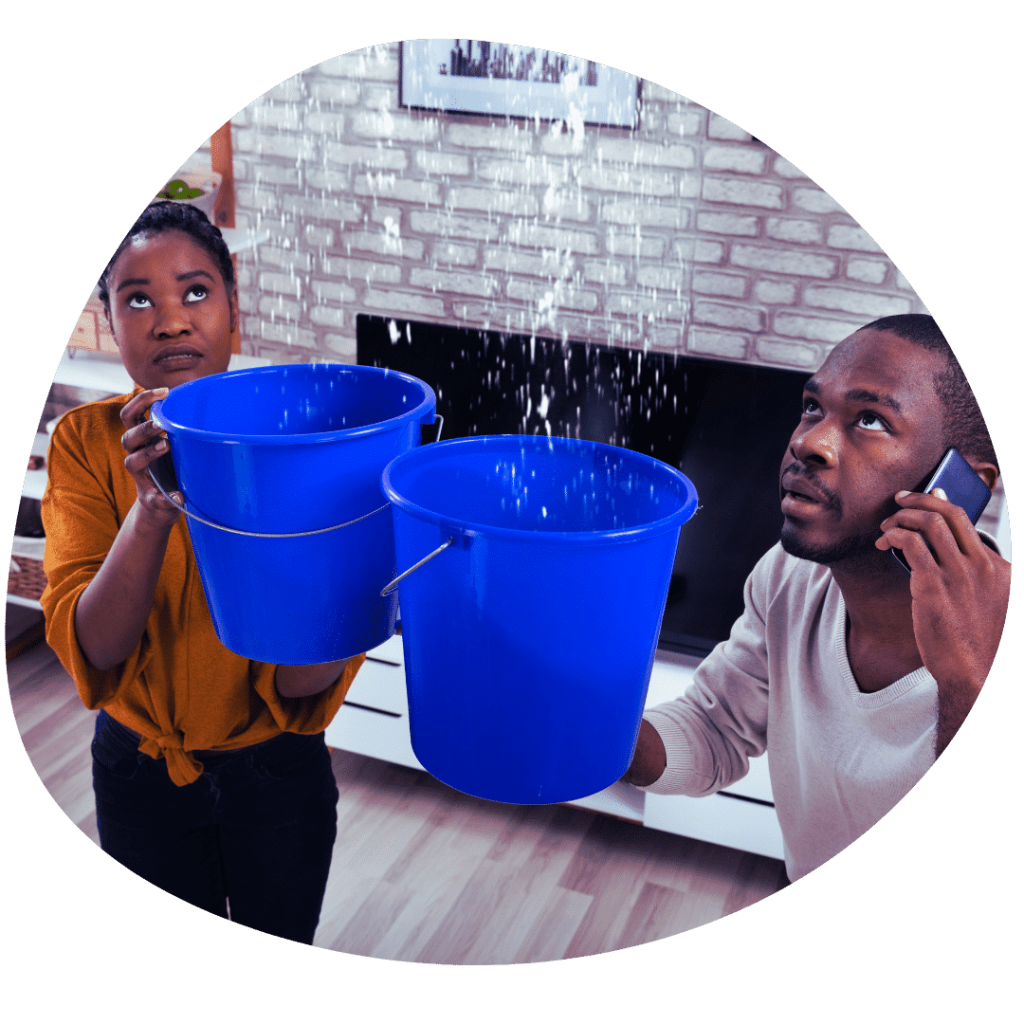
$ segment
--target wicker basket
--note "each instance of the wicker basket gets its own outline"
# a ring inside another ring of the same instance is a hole
[[[38,601],[42,594],[47,582],[43,569],[43,564],[40,560],[12,554],[12,559],[20,571],[15,571],[13,564],[9,573],[8,588],[8,594],[13,594],[20,597]]]

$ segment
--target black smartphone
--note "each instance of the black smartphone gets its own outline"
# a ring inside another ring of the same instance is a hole
[[[176,491],[180,489],[171,452],[169,448],[165,453],[152,462],[149,467],[152,477],[165,492]],[[152,447],[165,435],[161,434],[150,439],[145,447]]]
[[[176,491],[180,489],[171,452],[167,451],[152,463],[149,467],[156,480],[163,488],[165,492]]]
[[[967,513],[972,523],[976,523],[991,497],[991,491],[985,482],[955,448],[950,448],[932,473],[916,490],[921,493],[929,493],[936,488],[941,488],[951,503],[961,506]],[[891,547],[890,552],[907,572],[911,571],[902,552]]]

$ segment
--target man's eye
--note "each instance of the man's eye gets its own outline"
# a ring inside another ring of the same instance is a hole
[[[858,425],[869,430],[884,431],[888,428],[885,423],[879,417],[872,413],[867,412],[861,414],[858,420]]]
[[[803,415],[813,415],[818,413],[820,407],[814,399],[806,398],[803,401]]]
[[[137,293],[130,296],[127,301],[127,307],[137,309],[147,307],[150,303],[149,299],[143,294]]]
[[[185,302],[195,302],[206,298],[209,293],[208,289],[202,285],[193,285],[187,290],[185,297]]]

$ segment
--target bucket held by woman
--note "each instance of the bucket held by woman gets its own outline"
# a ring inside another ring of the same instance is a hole
[[[396,630],[397,595],[380,595],[396,568],[391,516],[378,484],[384,467],[397,456],[419,445],[421,426],[435,422],[434,391],[413,376],[378,368],[343,364],[298,364],[270,366],[212,375],[183,384],[153,406],[152,416],[167,434],[202,583],[220,641],[233,652],[258,661],[285,664],[316,664],[348,658],[385,642]]]

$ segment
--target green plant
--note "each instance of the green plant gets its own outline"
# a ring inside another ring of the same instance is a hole
[[[200,188],[190,188],[184,180],[176,179],[167,183],[163,190],[157,193],[156,199],[164,199],[179,200],[196,198],[205,194],[204,190]]]

